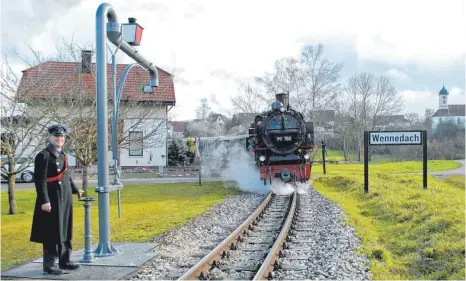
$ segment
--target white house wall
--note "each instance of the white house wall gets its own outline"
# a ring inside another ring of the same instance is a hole
[[[144,127],[144,133],[147,133],[158,126],[161,121],[165,123],[158,128],[158,134],[164,141],[153,147],[145,148],[143,152],[143,156],[129,156],[129,151],[126,149],[120,149],[120,166],[166,166],[167,161],[166,156],[167,152],[166,141],[167,134],[166,113],[166,106],[144,104],[136,108],[132,108],[129,110],[126,108],[124,102],[120,106],[120,112],[119,119],[124,121],[124,131],[126,132],[130,126],[142,118],[147,119],[140,123],[141,127]],[[33,105],[27,107],[31,116],[41,116],[42,108]],[[74,167],[77,163],[76,158],[69,154],[69,166]],[[89,116],[95,116],[94,108],[86,107],[83,111],[89,111]],[[24,156],[28,156],[35,157],[35,155],[31,155],[33,148],[25,150]],[[69,114],[70,109],[63,107],[63,110],[58,110],[58,112],[63,112],[63,116]],[[108,104],[109,110],[108,117],[110,121],[112,117],[111,111],[112,105]],[[38,145],[45,148],[45,144],[38,144],[36,139],[30,147]],[[112,151],[108,150],[108,156],[109,164],[112,159]],[[109,134],[109,145],[111,145],[111,137]],[[23,142],[27,143],[27,137]],[[152,153],[152,160],[149,158]],[[165,158],[161,158],[163,154]]]
[[[141,122],[135,127],[130,130],[135,131],[142,131],[145,138],[152,130],[157,130],[156,134],[144,140],[143,151],[142,156],[129,156],[129,149],[123,148],[120,149],[120,165],[123,167],[131,167],[140,166],[145,167],[162,166],[166,166],[167,160],[167,148],[166,144],[167,132],[167,125],[165,119],[148,119]],[[138,121],[133,119],[125,119],[124,124],[124,130],[129,136],[129,129]]]

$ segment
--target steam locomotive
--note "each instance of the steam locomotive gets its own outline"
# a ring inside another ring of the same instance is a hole
[[[289,93],[280,93],[276,95],[276,100],[271,105],[271,109],[256,116],[250,126],[247,141],[247,150],[253,152],[256,165],[260,167],[260,179],[264,181],[264,185],[273,180],[278,180],[296,185],[298,181],[303,183],[309,180],[311,176],[311,154],[316,148],[314,145],[314,133],[313,122],[305,122],[302,114],[292,108],[289,104]]]

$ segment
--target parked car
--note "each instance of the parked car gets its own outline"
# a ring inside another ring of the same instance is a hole
[[[34,179],[34,161],[32,160],[27,166],[27,167],[22,169],[22,171],[16,174],[16,181],[22,181],[28,183],[32,182]],[[3,169],[8,170],[9,165],[7,156],[1,156],[1,167],[2,165],[1,174],[1,178],[4,180],[8,180],[8,175],[3,171],[5,170]],[[29,158],[25,157],[20,157],[16,163],[16,167],[15,171],[19,169],[23,163],[29,160]]]

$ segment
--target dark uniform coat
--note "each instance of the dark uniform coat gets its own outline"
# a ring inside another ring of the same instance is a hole
[[[37,194],[33,218],[30,241],[40,243],[59,244],[72,239],[73,213],[73,207],[72,194],[79,194],[79,190],[72,180],[70,173],[68,169],[64,172],[60,180],[49,182],[46,179],[55,177],[65,169],[65,154],[57,152],[50,143],[47,148],[38,153],[35,159],[35,186]],[[51,212],[42,211],[41,206],[45,203],[51,203]]]

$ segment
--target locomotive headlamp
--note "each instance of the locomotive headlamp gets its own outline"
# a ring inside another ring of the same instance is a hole
[[[259,158],[260,161],[263,162],[265,161],[266,157],[263,155],[262,154]]]
[[[286,108],[285,110],[285,107],[281,106],[283,107],[280,107],[280,110],[282,113],[285,112]]]
[[[307,161],[310,157],[309,154],[305,154],[304,157]]]

